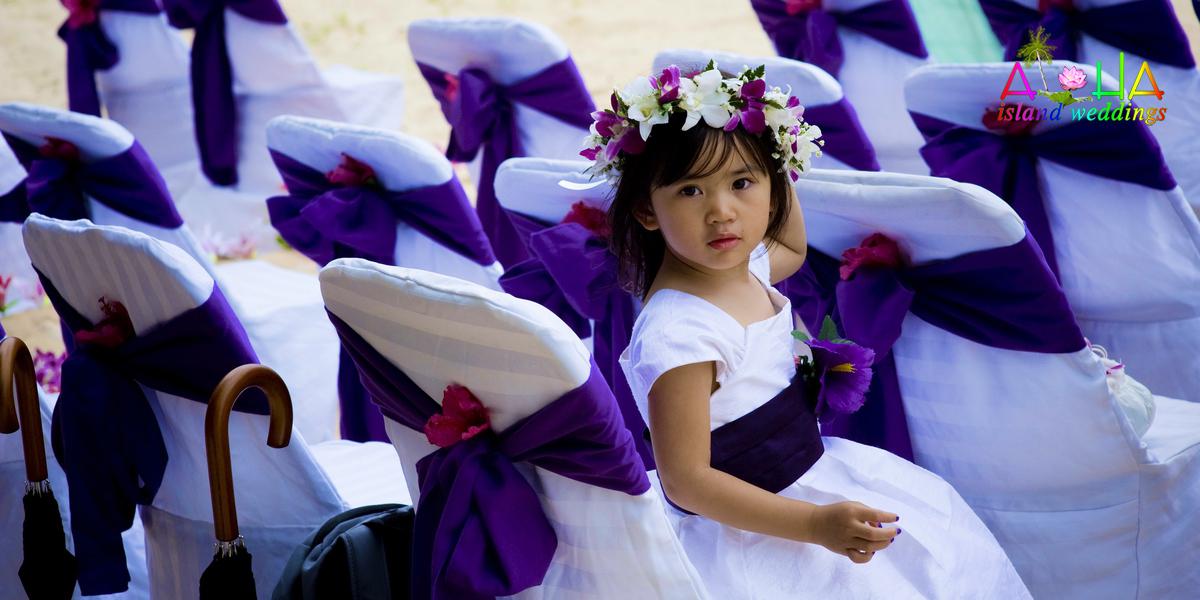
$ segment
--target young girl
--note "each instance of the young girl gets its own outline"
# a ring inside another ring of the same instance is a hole
[[[993,536],[955,491],[938,477],[889,453],[836,438],[821,438],[796,367],[791,306],[770,284],[792,275],[804,261],[807,246],[803,219],[791,182],[807,169],[810,154],[819,153],[819,130],[802,122],[798,100],[763,84],[761,69],[730,77],[711,66],[687,77],[672,66],[656,78],[641,78],[613,95],[613,110],[598,112],[586,156],[596,162],[589,171],[616,180],[617,188],[609,210],[613,249],[622,263],[624,279],[645,302],[621,363],[650,431],[660,482],[680,539],[714,599],[883,598],[1029,598],[1029,594]]]

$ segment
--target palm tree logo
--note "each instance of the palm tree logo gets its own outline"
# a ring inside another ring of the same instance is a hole
[[[1048,44],[1048,35],[1041,25],[1035,31],[1031,29],[1029,33],[1029,41],[1020,47],[1017,54],[1017,59],[1023,61],[1024,67],[1029,68],[1036,62],[1045,89],[1037,91],[1037,95],[1045,96],[1056,102],[1065,106],[1077,102],[1095,100],[1090,95],[1082,97],[1074,97],[1071,91],[1082,86],[1086,79],[1080,70],[1069,66],[1064,68],[1064,75],[1060,75],[1060,82],[1064,91],[1051,93],[1043,69],[1043,62],[1047,65],[1052,65],[1053,58],[1052,53],[1057,47]]]

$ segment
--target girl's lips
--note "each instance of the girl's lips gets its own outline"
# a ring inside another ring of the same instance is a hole
[[[720,237],[709,242],[708,245],[713,248],[719,250],[725,250],[733,248],[740,242],[739,238],[732,236],[727,237]]]

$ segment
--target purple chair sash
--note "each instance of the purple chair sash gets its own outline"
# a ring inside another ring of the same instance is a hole
[[[711,431],[711,467],[773,493],[778,493],[794,483],[818,461],[824,452],[823,443],[814,410],[816,396],[806,389],[802,377],[794,376],[790,384],[770,400],[748,413]],[[676,505],[668,499],[669,503],[677,509],[688,514],[695,514]]]
[[[98,14],[100,10],[115,10],[154,15],[162,12],[155,0],[98,0],[90,23],[72,28],[70,18],[58,29],[58,36],[67,44],[67,72],[68,106],[71,111],[101,116],[100,101],[95,80],[95,71],[112,68],[119,60],[119,50],[107,37],[101,26]]]
[[[269,24],[284,25],[287,20],[277,0],[161,0],[171,25],[179,29],[194,28],[195,32],[191,54],[191,75],[196,137],[203,171],[213,184],[225,186],[237,184],[238,178],[237,170],[239,129],[237,104],[233,88],[233,72],[227,45],[224,8],[229,8],[250,19]]]
[[[117,346],[76,345],[62,365],[62,391],[53,412],[51,437],[54,453],[67,477],[72,517],[71,526],[79,568],[78,581],[83,595],[111,594],[126,590],[129,580],[121,533],[131,527],[136,505],[151,503],[162,481],[169,457],[154,413],[140,385],[206,404],[221,378],[238,365],[258,362],[246,335],[218,287],[206,302]],[[39,271],[38,275],[50,301],[71,333],[92,329],[93,325],[63,299],[51,281]],[[270,412],[264,395],[252,389],[237,402],[236,410],[264,415]]]
[[[557,538],[534,490],[513,463],[526,462],[580,482],[634,495],[648,491],[649,482],[615,402],[594,362],[587,382],[498,434],[483,433],[434,452],[417,462],[421,491],[414,530],[412,598],[479,599],[510,595],[541,583],[557,547]],[[353,356],[363,382],[384,414],[412,429],[422,432],[429,417],[442,411],[439,404],[339,318],[329,314],[345,346]]]
[[[456,176],[442,184],[401,192],[366,186],[344,187],[330,183],[325,175],[273,149],[271,155],[287,186],[290,195],[270,198],[267,202],[271,223],[291,246],[322,266],[337,258],[357,257],[388,265],[395,264],[396,221],[403,221],[440,244],[462,256],[485,266],[496,262],[487,238]],[[358,441],[389,441],[379,411],[369,410],[367,397],[349,356],[343,347],[340,356],[338,385],[341,414],[340,428],[343,439]]]
[[[636,315],[633,297],[619,287],[616,257],[609,251],[607,242],[578,223],[569,223],[550,227],[529,236],[530,258],[513,266],[500,279],[501,288],[512,295],[542,304],[565,321],[580,338],[593,337],[595,362],[612,389],[626,426],[632,434],[636,448],[648,470],[655,469],[652,451],[646,440],[646,428],[618,359],[628,345]],[[591,328],[589,320],[595,320],[595,331]]]
[[[22,223],[29,215],[29,210],[26,189],[26,182],[23,180],[8,192],[0,196],[0,222]]]
[[[901,334],[901,323],[908,312],[933,325],[974,342],[1002,349],[1043,353],[1067,353],[1081,350],[1086,344],[1060,286],[1048,268],[1041,251],[1028,233],[1021,241],[1010,246],[975,252],[927,265],[895,269],[860,266],[848,281],[839,280],[839,261],[810,247],[805,265],[781,287],[811,332],[818,330],[825,315],[831,315],[843,337],[875,351],[874,376],[863,407],[855,413],[840,416],[824,426],[823,434],[843,437],[887,450],[909,460],[914,460],[891,347]]]
[[[877,171],[882,170],[877,160],[874,147],[867,137],[852,105],[844,97],[835,103],[805,107],[804,116],[805,121],[818,126],[822,134],[822,139],[828,141],[826,153],[853,168],[862,171]]]
[[[10,204],[0,209],[0,214],[7,220],[21,222],[32,212],[64,220],[90,218],[85,195],[132,219],[165,228],[176,228],[184,224],[161,176],[142,146],[135,140],[129,149],[119,154],[89,163],[44,157],[35,146],[5,132],[4,137],[28,173],[26,183],[27,204],[24,210]]]
[[[1042,26],[1049,35],[1048,44],[1056,47],[1055,57],[1077,62],[1079,35],[1085,33],[1120,50],[1132,53],[1149,60],[1181,68],[1194,68],[1196,64],[1191,52],[1187,37],[1168,0],[1140,0],[1102,7],[1067,11],[1051,3],[1044,14],[1008,0],[980,0],[981,6],[993,30],[1005,47],[1004,60],[1015,61],[1019,47],[1029,41],[1029,30]]]
[[[493,186],[496,170],[504,160],[525,155],[514,118],[514,103],[523,104],[557,119],[585,130],[590,127],[595,106],[572,59],[569,57],[522,81],[506,86],[496,83],[484,69],[466,68],[454,76],[422,63],[417,63],[452,128],[446,155],[451,160],[459,162],[471,161],[482,146],[484,151],[477,191],[476,210],[496,256],[506,269],[529,257],[522,242],[496,198]],[[458,82],[454,89],[449,85],[452,78]]]
[[[1141,185],[1165,191],[1177,186],[1165,162],[1158,142],[1143,123],[1136,121],[1098,121],[1067,124],[1033,136],[1000,135],[957,125],[918,113],[910,112],[912,119],[927,141],[920,151],[933,175],[984,187],[1010,204],[1026,223],[1056,276],[1058,272],[1053,236],[1038,183],[1037,160],[1044,159],[1092,175]]]
[[[886,0],[849,11],[836,11],[817,8],[804,10],[794,15],[788,14],[784,0],[751,0],[751,5],[780,56],[810,63],[822,68],[836,78],[844,61],[844,52],[836,31],[838,26],[854,29],[898,50],[919,58],[928,57],[916,20],[907,0]]]

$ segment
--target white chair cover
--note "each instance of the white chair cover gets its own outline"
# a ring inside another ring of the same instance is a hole
[[[917,463],[948,480],[992,530],[1036,598],[1184,598],[1193,595],[1200,577],[1192,565],[1200,554],[1200,538],[1183,532],[1198,525],[1200,498],[1200,464],[1192,460],[1200,444],[1200,406],[1157,396],[1158,418],[1139,441],[1107,385],[1104,368],[1089,349],[1067,354],[1043,354],[1003,350],[973,343],[908,314],[898,342],[892,347]],[[984,189],[947,180],[892,174],[817,171],[797,184],[811,246],[834,257],[880,231],[897,240],[914,265],[1013,244],[1024,237],[1023,223],[1002,201]]]
[[[384,188],[397,192],[444,184],[452,178],[453,171],[447,159],[429,143],[419,138],[398,132],[296,116],[281,116],[272,120],[267,127],[268,147],[319,172],[328,173],[341,164],[344,154],[371,165]],[[495,290],[500,290],[497,280],[504,271],[498,261],[485,267],[443,246],[406,223],[397,220],[397,240],[394,257],[396,265],[441,273],[476,283]]]
[[[563,40],[545,25],[521,19],[508,17],[450,17],[419,19],[409,25],[408,40],[414,60],[453,75],[467,67],[484,68],[500,85],[509,85],[528,78],[567,58],[570,52]],[[577,158],[587,132],[517,102],[514,106],[515,121],[526,156],[571,159]],[[479,158],[478,154],[471,168],[472,177],[478,181]]]
[[[265,446],[269,417],[235,412],[230,417],[230,442],[240,530],[253,557],[256,589],[272,590],[295,546],[323,522],[351,506],[335,485],[339,480],[370,481],[374,488],[368,494],[360,483],[355,504],[388,501],[406,502],[408,498],[393,451],[382,443],[357,445],[352,457],[346,456],[341,443],[329,452],[312,452],[301,433],[293,430],[290,445],[280,450]],[[26,221],[24,236],[33,264],[53,282],[65,301],[94,323],[103,317],[95,300],[101,296],[124,303],[136,332],[144,332],[206,302],[213,291],[214,281],[200,266],[178,248],[121,227],[96,226],[88,221],[61,221],[35,214]],[[157,417],[169,456],[163,482],[151,505],[140,507],[145,533],[152,594],[155,598],[195,597],[201,573],[211,561],[214,536],[204,436],[205,404],[144,388]],[[318,464],[320,456],[341,457],[335,464]],[[322,466],[341,475],[332,478]]]
[[[97,86],[107,116],[128,129],[141,143],[159,168],[173,195],[179,195],[191,187],[199,173],[198,151],[195,143],[188,50],[178,33],[167,24],[165,14],[150,15],[126,11],[101,9],[99,13],[100,25],[119,53],[120,59],[111,69],[96,71]]]
[[[283,269],[262,261],[243,261],[217,266],[201,246],[187,224],[171,229],[143,222],[120,213],[89,197],[88,206],[92,222],[126,227],[182,248],[216,279],[245,326],[260,360],[278,372],[293,392],[297,426],[313,443],[337,438],[335,377],[337,361],[337,342],[335,333],[327,321],[314,277]],[[0,104],[0,129],[37,146],[44,144],[49,136],[72,142],[78,147],[84,162],[111,157],[125,151],[135,142],[128,130],[111,120],[25,103]]]
[[[584,186],[598,182],[584,172],[592,163],[582,159],[570,160],[542,158],[519,157],[506,160],[497,171],[495,186],[497,199],[504,208],[553,223],[559,223],[570,211],[574,204],[581,202],[590,207],[606,211],[614,189],[605,183],[586,189],[573,189],[559,185],[560,180]]]
[[[1200,130],[1200,108],[1193,99],[1200,98],[1200,68],[1187,69],[1152,61],[1131,52],[1118,49],[1085,33],[1081,33],[1077,46],[1077,62],[1090,65],[1100,62],[1106,81],[1111,81],[1115,87],[1120,76],[1120,53],[1124,52],[1125,84],[1127,94],[1145,60],[1160,90],[1164,91],[1163,100],[1144,95],[1134,97],[1134,102],[1144,108],[1169,108],[1169,119],[1149,128],[1161,145],[1168,165],[1183,191],[1184,195],[1193,206],[1200,206],[1200,169],[1195,168],[1200,162],[1200,137],[1194,134]],[[1072,0],[1079,10],[1123,4],[1132,0]],[[1046,77],[1053,93],[1062,88],[1057,84],[1057,74],[1062,70],[1057,61],[1052,69],[1056,80],[1052,81],[1049,72]],[[1037,10],[1038,0],[1011,0],[1030,9]],[[1144,75],[1138,89],[1145,91],[1153,89]],[[1094,91],[1094,80],[1089,77],[1088,84],[1080,92]]]
[[[37,280],[24,248],[20,232],[20,223],[0,222],[0,280],[7,281],[7,286],[0,299],[0,316],[10,316],[19,312],[38,306],[37,293]],[[21,194],[25,182],[26,172],[10,149],[6,144],[0,143],[0,199],[12,193]]]
[[[320,273],[326,306],[437,401],[451,382],[466,386],[488,409],[493,429],[501,431],[587,381],[591,366],[586,350],[567,326],[541,306],[453,278],[417,270],[383,266],[359,259],[338,259]],[[559,546],[543,584],[514,596],[520,598],[707,598],[704,588],[670,528],[660,500],[653,487],[639,497],[588,485],[524,464],[521,470],[531,481],[558,536]],[[415,462],[436,449],[422,435],[388,418],[388,430],[405,467],[407,482],[415,486]]]
[[[701,69],[712,59],[717,63],[718,67],[728,72],[735,73],[745,65],[755,69],[759,64],[766,67],[764,77],[768,84],[786,91],[790,88],[792,95],[797,97],[801,105],[807,108],[836,103],[844,98],[841,84],[833,77],[815,65],[776,56],[752,56],[719,51],[681,48],[660,51],[653,61],[653,73],[659,73],[668,66],[673,64]],[[819,160],[819,168],[854,170],[848,165],[826,153]],[[820,122],[813,122],[820,127]]]
[[[1086,337],[1126,364],[1130,373],[1157,393],[1200,402],[1200,225],[1178,187],[1168,192],[1079,172],[1054,162],[1038,160],[1039,185],[1052,231],[1062,287]],[[985,130],[980,120],[985,107],[997,104],[996,94],[1012,71],[1012,63],[929,66],[913,73],[905,87],[908,110],[967,127]],[[1069,115],[1058,121],[1045,121],[1035,127],[1033,134],[1072,122]],[[1089,82],[1095,82],[1095,67],[1064,62],[1084,70]],[[1058,107],[1039,96],[1034,107]],[[1116,86],[1116,79],[1105,73],[1105,87]]]
[[[846,96],[855,108],[863,127],[874,146],[882,169],[886,171],[927,175],[929,171],[917,153],[923,141],[919,132],[907,117],[899,99],[903,93],[905,77],[915,68],[935,62],[933,58],[918,58],[891,47],[869,36],[845,27],[838,27],[838,37],[843,47],[845,59],[838,77]],[[872,4],[878,0],[823,0],[824,8],[848,11]]]

